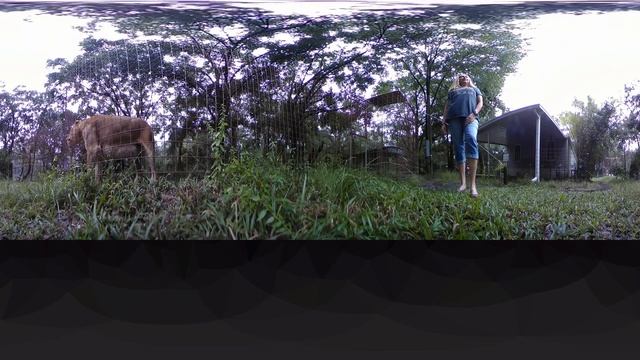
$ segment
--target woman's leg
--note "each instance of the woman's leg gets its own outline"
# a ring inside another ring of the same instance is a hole
[[[476,197],[478,194],[476,183],[476,173],[478,160],[479,156],[479,152],[477,140],[477,134],[479,122],[475,120],[466,126],[464,130],[464,139],[466,156],[469,160],[469,164],[471,187],[471,194]]]
[[[464,191],[466,188],[465,163],[465,159],[464,126],[464,118],[457,118],[455,119],[451,119],[449,123],[449,130],[451,134],[457,168],[459,173],[460,183],[461,184],[458,191]]]
[[[458,169],[460,182],[461,184],[458,190],[460,192],[462,192],[466,190],[466,177],[465,170],[466,164],[462,163],[457,165]]]
[[[474,195],[474,196],[478,194],[476,183],[476,174],[478,159],[470,159],[468,160],[469,164],[470,179],[471,185],[471,194]]]

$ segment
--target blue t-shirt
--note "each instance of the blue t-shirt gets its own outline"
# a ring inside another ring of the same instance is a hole
[[[446,115],[446,119],[451,119],[461,117],[466,117],[472,113],[475,109],[477,104],[477,96],[482,96],[481,91],[476,87],[463,87],[456,89],[452,89],[448,94],[448,111]]]

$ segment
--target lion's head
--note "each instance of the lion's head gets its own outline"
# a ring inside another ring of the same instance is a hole
[[[76,120],[69,130],[69,133],[66,139],[67,143],[69,147],[79,144],[82,140],[82,127],[83,127],[80,121],[81,120]]]

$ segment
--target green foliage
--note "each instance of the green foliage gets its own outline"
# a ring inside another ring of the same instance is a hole
[[[629,170],[629,176],[634,178],[636,179],[640,179],[640,151],[636,151],[631,162]]]
[[[49,60],[48,65],[52,70],[48,75],[47,87],[50,92],[61,97],[58,102],[76,102],[82,116],[100,113],[147,118],[154,113],[159,111],[159,105],[168,98],[166,90],[169,85],[169,74],[174,74],[174,69],[164,60],[164,56],[173,52],[172,46],[179,48],[177,44],[165,41],[152,44],[129,40],[107,41],[89,36],[81,42],[83,52],[70,62],[60,58]]]
[[[11,178],[12,172],[12,168],[11,157],[10,153],[6,150],[4,149],[0,149],[0,179]]]
[[[578,100],[574,100],[574,105],[577,109],[577,112],[569,112],[562,115],[560,121],[568,125],[574,142],[578,165],[578,176],[587,179],[597,174],[598,166],[610,152],[614,148],[615,136],[614,128],[616,117],[616,109],[612,103],[606,102],[600,107],[589,96],[586,103]]]
[[[208,238],[241,239],[518,239],[639,238],[640,230],[635,220],[640,212],[640,206],[636,200],[640,195],[640,182],[611,179],[604,190],[599,185],[573,182],[515,183],[505,186],[480,185],[480,199],[447,190],[428,190],[422,187],[423,181],[415,177],[407,181],[397,181],[356,170],[324,165],[297,171],[271,157],[246,154],[232,159],[217,175],[205,181],[192,178],[171,182],[162,177],[153,185],[145,178],[110,177],[98,186],[94,183],[90,171],[74,174],[48,173],[41,181],[21,183],[6,181],[0,183],[0,237],[21,239],[44,238],[105,239],[185,239]],[[455,181],[455,173],[445,173],[440,180],[445,182]]]
[[[223,120],[219,122],[217,130],[213,128],[210,124],[208,130],[212,141],[211,145],[212,163],[209,177],[214,177],[218,176],[222,172],[223,166],[223,157],[224,153],[225,137],[227,126],[226,121]]]
[[[505,110],[499,96],[507,76],[515,70],[517,64],[524,54],[522,40],[509,25],[496,19],[490,21],[485,19],[483,24],[478,23],[478,19],[470,19],[452,14],[451,16],[426,20],[414,18],[402,18],[397,20],[387,34],[391,45],[386,50],[388,66],[396,71],[397,78],[386,78],[378,84],[376,91],[381,92],[399,88],[405,95],[408,101],[401,107],[388,107],[385,111],[388,117],[393,119],[391,134],[392,140],[412,153],[411,158],[424,158],[424,146],[426,138],[431,140],[432,165],[445,161],[450,162],[447,149],[437,149],[438,144],[447,145],[439,126],[435,126],[443,117],[444,106],[449,88],[457,72],[465,72],[471,75],[475,84],[482,90],[484,104],[480,121],[492,118],[498,108]]]
[[[615,128],[616,134],[616,139],[618,143],[618,148],[625,151],[632,142],[640,146],[640,81],[636,81],[625,86],[625,95],[621,107],[622,119],[617,123]]]

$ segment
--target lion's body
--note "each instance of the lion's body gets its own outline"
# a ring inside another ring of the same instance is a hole
[[[136,170],[139,173],[142,169],[142,165],[141,161],[144,154],[142,146],[137,144],[133,144],[129,145],[102,145],[102,158],[111,160],[115,170],[124,170],[130,163],[132,160]]]
[[[141,154],[141,150],[139,145],[135,144],[129,144],[125,145],[102,145],[102,152],[104,159],[118,160],[124,160],[138,158]]]
[[[155,165],[154,142],[153,131],[147,122],[138,118],[104,115],[96,115],[81,121],[77,121],[72,125],[67,140],[70,146],[83,142],[87,156],[87,166],[95,166],[96,181],[100,181],[100,164],[102,160],[127,158],[136,153],[137,146],[141,146],[144,151],[151,174],[152,180],[156,179]]]

